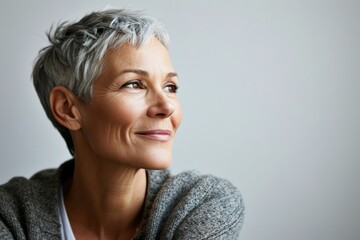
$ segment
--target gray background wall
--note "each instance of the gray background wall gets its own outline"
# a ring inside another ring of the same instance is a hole
[[[0,122],[0,184],[17,175],[29,176],[39,169],[57,166],[70,156],[62,140],[46,118],[31,84],[30,75],[33,61],[39,49],[46,44],[45,32],[51,24],[59,21],[76,19],[93,10],[100,10],[107,6],[145,9],[164,23],[171,35],[172,41],[171,52],[174,64],[181,77],[180,97],[184,112],[184,120],[175,144],[173,171],[177,172],[193,168],[227,178],[241,189],[246,205],[246,217],[240,239],[254,240],[271,239],[360,239],[360,96],[360,1],[338,0],[323,1],[319,0],[289,1],[272,0],[174,1],[166,0],[140,1],[69,1],[18,1],[2,0],[0,4],[0,67],[1,71],[0,104],[1,117]]]

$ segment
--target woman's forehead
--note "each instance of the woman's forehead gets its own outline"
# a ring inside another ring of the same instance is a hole
[[[113,71],[117,72],[122,71],[126,69],[141,69],[145,71],[154,71],[158,70],[165,71],[173,71],[171,60],[168,51],[157,39],[153,38],[152,40],[145,43],[143,45],[137,46],[126,44],[119,47],[111,50],[105,55],[104,62],[104,71]]]

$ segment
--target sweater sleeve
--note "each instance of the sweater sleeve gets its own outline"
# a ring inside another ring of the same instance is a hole
[[[195,207],[188,212],[175,231],[174,239],[227,239],[232,240],[237,239],[244,219],[244,204],[240,193],[236,187],[226,180],[213,177],[214,176],[204,176],[198,180],[191,190],[180,204],[190,204],[198,201]]]
[[[4,222],[1,218],[0,220],[0,239],[5,240],[10,240],[14,239],[14,238],[7,227],[6,227]]]
[[[161,240],[178,239],[230,239],[232,240],[237,239],[244,217],[244,207],[242,198],[240,193],[236,187],[226,180],[209,175],[201,175],[192,171],[177,174],[179,175],[164,178],[158,181],[159,177],[165,174],[159,174],[152,173],[150,176],[150,192],[149,196],[155,196],[150,201],[149,208],[145,217],[144,225],[138,235],[133,239],[157,239]]]

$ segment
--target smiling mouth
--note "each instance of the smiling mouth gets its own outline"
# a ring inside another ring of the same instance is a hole
[[[136,134],[142,137],[143,137],[154,140],[158,141],[165,142],[169,141],[171,138],[171,131],[167,130],[152,130],[150,131],[146,131],[136,132]]]

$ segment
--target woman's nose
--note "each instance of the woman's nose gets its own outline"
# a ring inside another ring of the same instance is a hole
[[[161,118],[166,118],[170,116],[174,113],[176,109],[174,104],[164,92],[153,95],[152,98],[151,103],[147,111],[147,115],[150,117]]]

